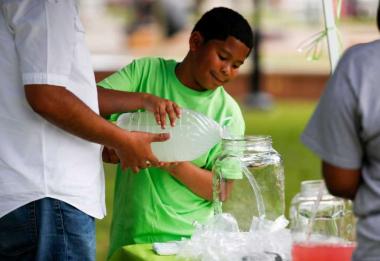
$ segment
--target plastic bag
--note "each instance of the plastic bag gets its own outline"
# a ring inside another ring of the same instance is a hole
[[[290,260],[290,254],[292,241],[289,229],[284,228],[286,219],[282,217],[272,223],[272,227],[267,229],[253,230],[246,232],[239,232],[237,221],[233,216],[227,213],[222,213],[212,217],[204,224],[195,223],[195,231],[190,239],[177,242],[178,246],[178,251],[177,255],[179,260],[219,261],[273,261],[282,260],[286,261]],[[276,229],[271,229],[275,226]]]
[[[186,109],[182,109],[181,118],[177,119],[174,127],[170,126],[169,120],[167,117],[165,129],[162,129],[160,125],[158,125],[154,117],[153,113],[146,111],[142,112],[126,113],[120,115],[117,121],[118,126],[129,131],[137,131],[155,133],[170,133],[170,139],[164,142],[152,142],[152,151],[160,161],[166,162],[181,161],[192,161],[199,157],[205,153],[221,140],[222,134],[222,129],[219,124],[212,119],[200,113]]]

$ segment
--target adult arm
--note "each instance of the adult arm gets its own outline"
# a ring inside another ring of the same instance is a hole
[[[360,99],[365,96],[361,94],[362,78],[369,74],[366,70],[367,66],[362,66],[365,62],[362,58],[358,59],[355,48],[347,51],[342,57],[320,99],[319,103],[302,136],[302,141],[322,159],[322,171],[327,187],[331,194],[341,197],[354,199],[361,182],[361,170],[363,165],[365,165],[364,154],[367,145],[366,136],[367,131],[363,125],[363,120],[366,116],[361,105],[367,101]]]
[[[168,137],[164,135],[151,135],[144,133],[135,133],[123,131],[100,117],[71,92],[72,87],[69,80],[73,66],[76,62],[74,52],[87,52],[79,29],[80,23],[78,15],[75,9],[75,1],[19,0],[0,2],[9,31],[13,36],[19,60],[20,70],[27,100],[34,111],[53,124],[67,131],[84,139],[113,147],[121,160],[122,167],[132,167],[135,171],[139,168],[146,167],[146,160],[156,165],[158,162],[152,153],[149,143],[154,140],[160,140]]]
[[[331,194],[336,196],[353,200],[354,199],[361,181],[361,171],[358,169],[346,169],[334,166],[322,160],[322,170],[326,185],[328,189]]]
[[[100,114],[103,116],[108,116],[114,113],[126,112],[141,109],[145,109],[150,111],[154,113],[156,121],[164,128],[166,124],[166,115],[170,116],[169,117],[169,121],[173,127],[175,124],[176,118],[179,118],[181,113],[180,108],[177,104],[169,100],[165,99],[146,93],[142,93],[122,91],[103,88],[104,87],[97,87],[99,106]]]
[[[168,139],[168,134],[153,134],[134,132],[127,132],[108,122],[94,112],[78,98],[65,88],[57,86],[42,84],[25,85],[25,92],[27,100],[34,111],[51,123],[59,127],[72,134],[92,142],[102,144],[114,148],[121,161],[122,168],[131,167],[135,172],[140,168],[147,168],[146,161],[148,161],[154,165],[158,165],[158,160],[153,154],[150,147],[150,143],[154,141],[162,141]]]
[[[97,89],[100,114],[100,115],[104,116],[108,116],[114,113],[125,111],[130,111],[137,110],[143,108],[143,102],[145,94],[146,93],[125,92],[114,90],[104,88],[98,86]]]

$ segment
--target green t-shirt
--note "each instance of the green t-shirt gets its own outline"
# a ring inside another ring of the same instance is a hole
[[[167,172],[159,168],[150,168],[142,170],[136,175],[129,169],[123,172],[118,165],[116,180],[109,257],[117,249],[127,244],[161,242],[179,240],[184,237],[190,237],[194,230],[193,221],[203,223],[213,214],[211,202],[198,196]],[[223,88],[219,86],[215,91],[210,90],[199,92],[184,86],[178,79],[175,74],[176,61],[157,58],[144,58],[135,61],[120,70],[99,83],[101,87],[117,90],[148,93],[174,101],[180,106],[202,113],[220,123],[224,123],[226,119],[230,117],[229,130],[233,135],[244,135],[245,125],[239,106]],[[214,161],[220,152],[220,143],[192,163],[199,167],[210,170]],[[113,115],[114,120],[118,115]]]

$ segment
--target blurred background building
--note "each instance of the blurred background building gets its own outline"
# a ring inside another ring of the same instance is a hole
[[[260,43],[258,51],[259,66],[260,80],[252,80],[254,69],[254,59],[249,59],[242,68],[240,77],[226,87],[239,101],[243,101],[250,91],[259,89],[269,93],[274,97],[315,98],[319,96],[329,73],[328,53],[325,39],[321,42],[319,48],[320,56],[317,61],[310,61],[307,57],[307,53],[298,51],[301,44],[309,39],[313,35],[323,30],[322,0],[183,0],[179,1],[173,0],[81,0],[80,5],[81,16],[86,29],[87,41],[93,56],[93,62],[98,80],[125,65],[135,58],[143,56],[159,56],[181,60],[187,52],[187,43],[190,32],[194,23],[201,14],[215,6],[227,6],[240,12],[249,20],[256,30],[260,30]],[[370,41],[377,38],[378,34],[374,22],[378,1],[374,0],[342,0],[341,17],[336,21],[342,45],[342,51],[353,44]],[[333,0],[337,5],[340,0]],[[255,20],[259,15],[259,22]]]

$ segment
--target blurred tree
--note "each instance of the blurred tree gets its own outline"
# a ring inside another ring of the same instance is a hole
[[[254,4],[253,21],[253,34],[254,38],[253,47],[253,52],[251,56],[253,60],[250,86],[251,88],[250,93],[246,100],[247,105],[253,107],[266,110],[271,108],[273,105],[273,100],[270,94],[267,93],[262,90],[262,71],[260,55],[260,51],[263,35],[261,29],[262,3],[263,5],[262,0],[253,0]]]

